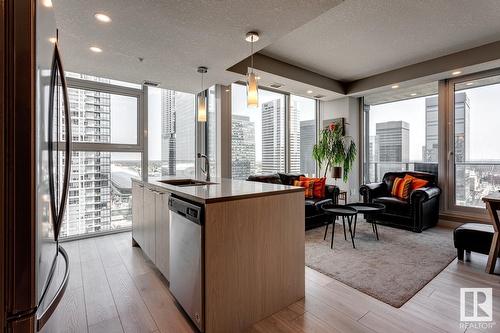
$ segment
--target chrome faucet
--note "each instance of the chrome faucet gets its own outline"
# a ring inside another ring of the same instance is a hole
[[[197,156],[199,158],[204,158],[205,160],[205,168],[204,168],[200,166],[200,168],[202,172],[206,177],[206,182],[210,181],[210,165],[208,157],[204,154],[198,153]]]

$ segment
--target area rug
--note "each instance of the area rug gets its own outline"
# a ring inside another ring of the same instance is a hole
[[[400,307],[444,269],[456,256],[456,251],[453,244],[452,229],[443,227],[436,227],[417,233],[379,225],[378,229],[380,240],[376,240],[371,225],[359,218],[355,238],[356,249],[352,249],[352,244],[347,231],[347,242],[344,238],[342,225],[337,223],[335,231],[334,248],[330,250],[331,226],[329,228],[327,238],[323,241],[324,227],[306,231],[306,262],[307,266],[388,304],[395,307]]]

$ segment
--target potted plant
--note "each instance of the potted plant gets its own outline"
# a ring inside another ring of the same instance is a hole
[[[321,131],[319,142],[313,146],[313,157],[317,162],[320,169],[326,162],[324,178],[331,166],[334,173],[339,173],[338,167],[343,167],[343,177],[344,182],[348,182],[348,176],[350,172],[357,153],[356,145],[350,136],[344,135],[343,125],[332,123],[327,127]]]

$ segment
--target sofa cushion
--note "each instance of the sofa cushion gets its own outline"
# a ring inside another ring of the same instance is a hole
[[[411,212],[411,208],[409,203],[407,200],[403,200],[396,197],[379,197],[374,199],[373,200],[374,203],[380,203],[385,205],[386,209],[386,213],[406,216],[410,216]]]
[[[299,180],[307,180],[312,181],[314,182],[313,189],[313,197],[321,199],[325,198],[326,177],[320,178],[315,178],[300,176]]]
[[[305,198],[313,198],[313,191],[314,181],[306,180],[295,180],[293,184],[293,186],[297,186],[302,187],[305,189],[304,195],[305,193]]]
[[[428,186],[435,186],[436,182],[436,176],[432,174],[424,172],[408,171],[405,171],[401,172],[387,172],[384,176],[382,181],[386,184],[388,190],[389,192],[392,188],[394,180],[397,177],[403,178],[404,176],[409,175],[413,177],[421,179],[426,180],[429,182]]]
[[[426,187],[429,183],[429,181],[423,179],[417,178],[413,178],[413,180],[411,186],[411,191],[412,191],[419,188]]]
[[[488,254],[490,249],[491,244],[494,232],[494,229],[492,225],[476,223],[466,223],[454,229],[454,244],[456,248],[461,249],[468,250],[484,254]]]
[[[281,179],[281,183],[284,185],[289,185],[293,186],[295,180],[300,180],[300,177],[305,175],[299,174],[294,174],[278,173],[279,178]]]
[[[249,181],[253,181],[266,183],[281,184],[282,184],[280,176],[277,174],[268,174],[264,175],[251,175],[246,179]]]
[[[393,183],[393,186],[391,191],[391,195],[400,199],[408,199],[409,194],[410,192],[410,188],[412,181],[413,177],[407,175],[404,178],[396,177]]]

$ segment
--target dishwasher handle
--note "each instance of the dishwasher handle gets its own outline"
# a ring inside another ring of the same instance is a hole
[[[168,203],[168,207],[171,212],[179,215],[190,221],[203,226],[203,207],[186,201],[174,196],[170,196]]]

